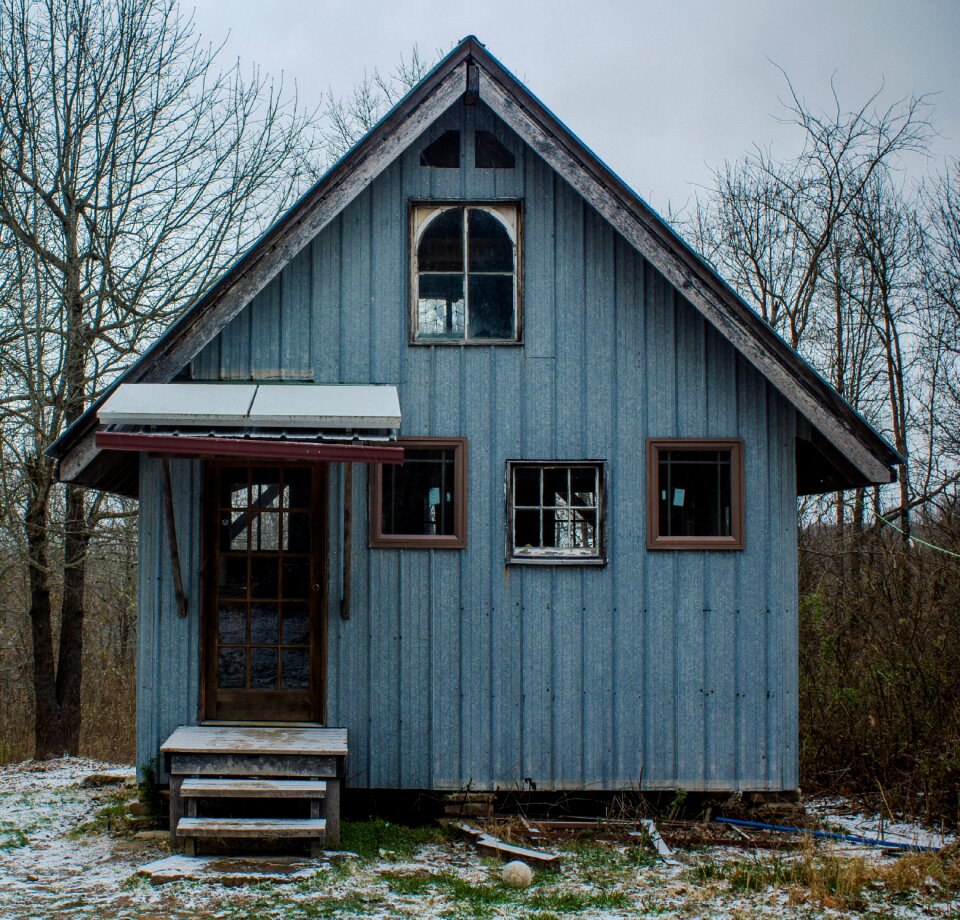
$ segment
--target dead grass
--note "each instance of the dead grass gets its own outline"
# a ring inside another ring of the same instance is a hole
[[[921,853],[904,854],[892,862],[881,863],[839,854],[821,854],[812,848],[794,856],[754,857],[728,863],[702,862],[691,871],[692,878],[699,883],[725,879],[733,891],[754,892],[772,887],[788,890],[793,903],[815,902],[822,908],[863,910],[867,908],[871,891],[906,902],[917,900],[947,899],[960,893],[960,862],[953,854]]]

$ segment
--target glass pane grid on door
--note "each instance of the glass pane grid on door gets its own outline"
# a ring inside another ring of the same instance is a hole
[[[217,614],[217,685],[222,689],[270,690],[309,688],[310,626],[309,614],[310,570],[310,471],[291,468],[223,468],[218,508],[219,576]]]

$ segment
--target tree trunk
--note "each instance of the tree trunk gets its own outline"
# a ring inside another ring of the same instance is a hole
[[[63,754],[66,749],[61,711],[58,705],[52,631],[52,610],[49,581],[49,563],[47,519],[48,511],[48,492],[44,479],[43,470],[35,467],[29,470],[31,478],[31,503],[25,519],[29,559],[30,616],[33,651],[33,667],[35,710],[35,758],[45,759]]]
[[[75,755],[79,753],[81,718],[81,699],[84,599],[87,552],[89,538],[86,527],[83,490],[76,486],[67,485],[64,541],[64,576],[61,615],[59,658],[57,671],[56,692],[63,724],[63,734],[66,752]]]

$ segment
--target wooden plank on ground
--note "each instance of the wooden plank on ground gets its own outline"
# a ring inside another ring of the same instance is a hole
[[[523,847],[507,843],[492,835],[464,823],[454,823],[453,827],[464,836],[468,837],[480,851],[504,858],[537,863],[543,865],[556,865],[559,861],[559,854],[532,848]]]

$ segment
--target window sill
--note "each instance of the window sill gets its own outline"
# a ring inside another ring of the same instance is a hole
[[[469,340],[449,338],[413,338],[407,343],[411,346],[438,346],[485,347],[496,346],[515,347],[524,345],[522,339],[515,340],[493,339],[473,339]]]
[[[466,548],[466,541],[457,537],[444,538],[408,536],[397,535],[388,537],[382,536],[368,541],[368,547],[372,549],[438,549],[442,550],[461,549]]]
[[[507,560],[507,565],[562,566],[603,566],[607,565],[607,559],[603,557],[585,556],[510,556]]]
[[[679,537],[678,537],[671,537],[667,538],[655,538],[647,541],[647,549],[653,551],[669,550],[694,551],[735,551],[744,549],[744,543],[734,538]]]

